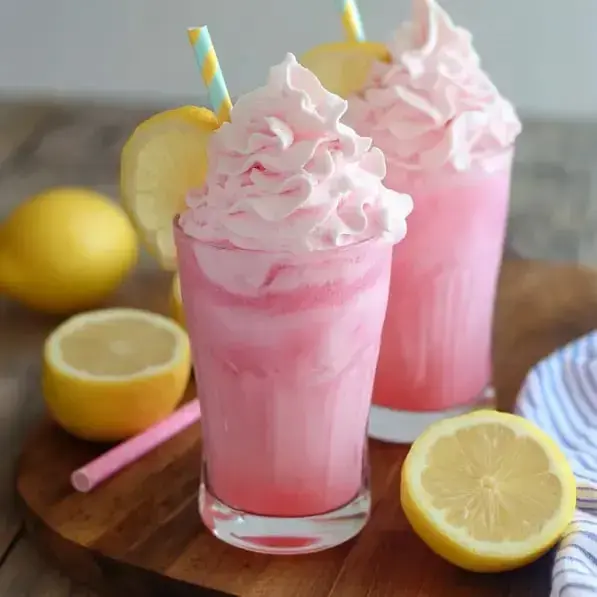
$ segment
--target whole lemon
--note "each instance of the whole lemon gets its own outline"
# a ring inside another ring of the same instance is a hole
[[[96,192],[80,188],[54,188],[34,196],[16,208],[0,226],[0,291],[32,308],[51,313],[66,313],[95,306],[115,290],[136,263],[138,255],[138,245],[136,233],[126,214],[116,203]]]

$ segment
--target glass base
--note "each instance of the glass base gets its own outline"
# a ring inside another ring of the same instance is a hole
[[[199,509],[202,520],[214,536],[231,545],[250,551],[273,555],[293,555],[313,553],[334,547],[347,541],[355,536],[363,529],[369,518],[371,507],[371,496],[368,486],[364,486],[356,497],[348,504],[334,511],[317,516],[291,518],[262,516],[243,512],[227,506],[214,496],[202,481],[199,493]]]
[[[379,406],[372,405],[369,420],[368,434],[371,438],[391,443],[412,443],[429,425],[444,419],[480,409],[495,408],[495,390],[490,385],[477,400],[455,408],[439,411],[401,411]]]

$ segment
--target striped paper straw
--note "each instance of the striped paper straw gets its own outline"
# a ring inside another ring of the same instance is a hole
[[[355,0],[337,0],[338,2],[341,13],[343,26],[348,40],[359,42],[365,41],[365,37],[364,30],[359,10]]]
[[[207,26],[188,28],[188,36],[196,57],[197,63],[200,69],[203,80],[207,88],[213,110],[220,122],[229,121],[232,104],[219,63]]]

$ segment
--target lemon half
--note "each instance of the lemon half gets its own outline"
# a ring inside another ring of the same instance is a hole
[[[413,445],[404,463],[402,471],[401,500],[405,514],[415,531],[433,551],[455,565],[472,571],[485,572],[508,570],[524,565],[538,558],[556,543],[572,519],[576,501],[576,483],[570,466],[556,443],[532,423],[518,416],[494,411],[478,411],[473,413],[445,420],[430,427]]]
[[[105,441],[117,441],[138,433],[170,414],[182,398],[190,376],[190,348],[187,333],[172,319],[147,311],[123,308],[93,311],[74,316],[61,325],[47,338],[44,349],[44,367],[43,382],[44,396],[51,415],[66,430],[82,439]]]
[[[391,57],[388,49],[383,43],[371,42],[344,41],[319,45],[314,47],[301,56],[299,62],[314,73],[327,90],[346,99],[351,95],[362,90],[366,84],[374,62],[391,62]]]
[[[139,125],[125,145],[121,159],[121,194],[123,203],[147,248],[158,260],[161,266],[168,270],[176,270],[176,254],[172,226],[174,216],[184,210],[186,194],[191,190],[199,188],[203,185],[207,171],[207,145],[212,134],[219,126],[218,120],[212,111],[205,108],[186,106],[157,114]]]

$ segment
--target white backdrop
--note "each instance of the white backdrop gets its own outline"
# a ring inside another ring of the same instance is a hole
[[[205,94],[186,40],[185,27],[208,23],[233,95],[263,82],[268,66],[280,60],[286,51],[298,53],[313,44],[342,37],[334,0],[131,0],[0,0],[0,95],[54,93],[77,97],[102,95],[108,98],[152,101],[191,99]],[[457,22],[472,29],[486,68],[503,91],[526,113],[567,116],[597,116],[597,1],[585,0],[443,0]],[[368,37],[384,39],[409,9],[409,0],[360,0]]]

